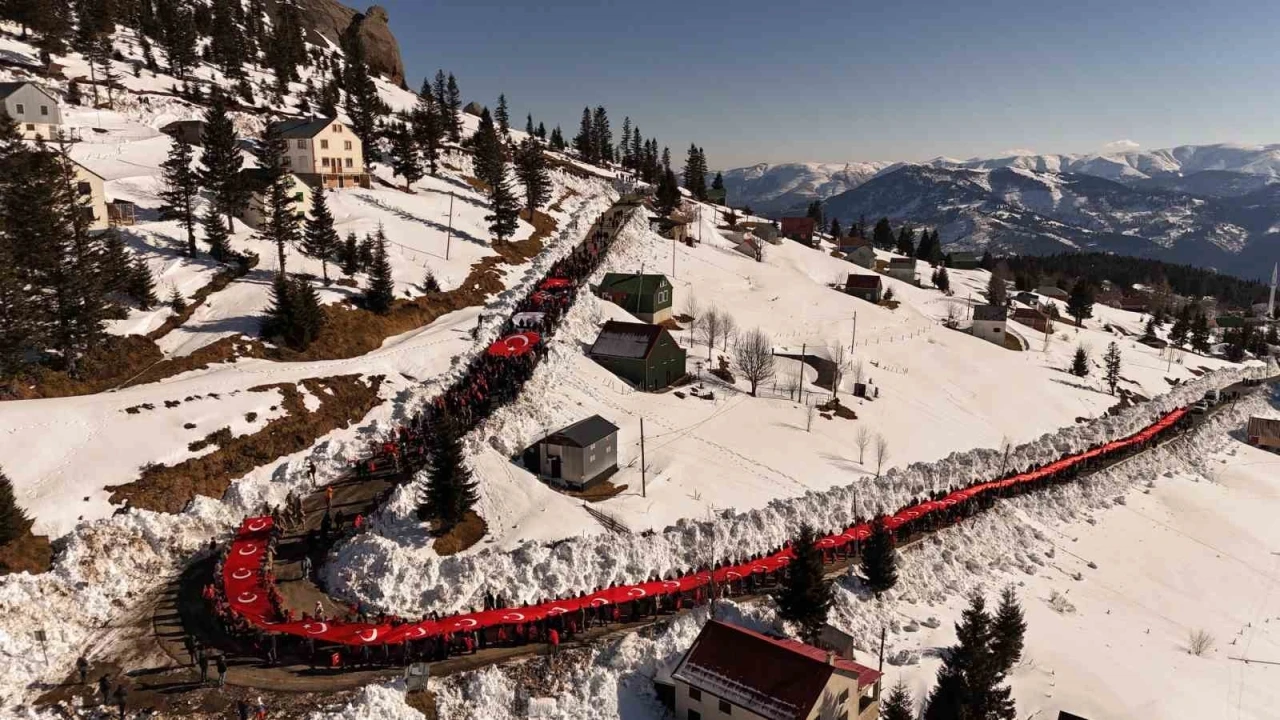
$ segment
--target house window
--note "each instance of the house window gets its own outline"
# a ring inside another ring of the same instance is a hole
[[[292,157],[285,155],[282,159],[282,164],[287,167],[290,167],[292,164]]]
[[[34,131],[35,129],[35,124],[29,123],[25,125],[28,131]]]
[[[349,141],[344,141],[344,149],[349,151],[353,149],[353,145],[352,141],[347,140]]]
[[[40,114],[43,116],[47,116],[49,113],[48,106],[46,105],[42,105],[40,109]]]
[[[293,199],[296,202],[302,202],[304,198],[303,192],[298,192],[294,194]]]
[[[689,697],[693,700],[700,701],[702,697],[702,693],[698,688],[690,687],[689,690]]]
[[[350,168],[354,167],[353,166],[353,159],[351,158],[345,158],[345,167]]]
[[[329,157],[326,157],[322,158],[322,165],[325,167],[329,167],[331,164],[331,160]]]
[[[732,706],[728,701],[721,699],[719,702],[719,711],[723,714],[728,715],[732,715]]]
[[[688,720],[701,720],[701,715],[699,711],[691,709],[687,710],[687,716]]]
[[[334,131],[337,132],[341,132],[343,131],[343,127],[341,124],[335,123],[333,126]]]
[[[329,147],[329,143],[327,139],[324,139],[320,140],[320,148],[323,149],[328,149]]]
[[[80,196],[88,196],[92,194],[92,188],[90,183],[86,182],[79,182],[77,185],[77,191]]]
[[[296,147],[300,149],[304,149],[307,147],[305,139],[298,139],[296,142]]]
[[[840,695],[837,700],[837,704],[842,705],[848,702],[850,693],[848,689],[845,689]]]
[[[20,115],[25,113],[25,106],[21,103],[17,103],[15,109],[16,109],[16,113]]]

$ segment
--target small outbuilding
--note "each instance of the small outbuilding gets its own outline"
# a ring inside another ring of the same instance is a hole
[[[972,331],[973,335],[998,345],[1004,346],[1005,341],[1007,316],[1007,310],[1004,306],[988,305],[981,305],[974,308]]]
[[[812,246],[814,234],[816,230],[816,223],[814,219],[809,217],[783,217],[781,221],[781,236]]]
[[[1057,300],[1066,301],[1070,295],[1064,289],[1051,285],[1046,285],[1037,288],[1036,293],[1041,296]]]
[[[182,140],[193,146],[202,147],[207,123],[203,120],[195,119],[173,121],[161,128],[161,132],[175,139]]]
[[[846,281],[845,293],[872,303],[879,303],[883,296],[883,284],[880,275],[862,274],[849,274]]]
[[[896,279],[909,283],[913,285],[918,285],[918,276],[916,268],[916,259],[908,257],[894,257],[889,260],[885,274]]]
[[[584,490],[604,481],[617,471],[617,436],[619,428],[597,414],[571,425],[545,438],[537,444],[538,474],[543,477],[574,490]]]
[[[1267,418],[1255,416],[1250,418],[1247,428],[1248,442],[1252,445],[1272,450],[1280,451],[1280,419]]]
[[[604,326],[587,354],[616,375],[643,390],[654,391],[669,387],[686,376],[686,352],[663,326],[652,324],[609,321]]]
[[[616,304],[647,323],[662,323],[672,318],[673,288],[663,274],[641,274],[607,273],[599,285],[599,296]]]
[[[846,260],[866,269],[874,269],[876,262],[876,256],[873,248],[869,245],[865,245],[854,249],[844,254]]]
[[[1052,333],[1054,330],[1054,325],[1053,318],[1048,314],[1037,308],[1016,308],[1013,317],[1014,321],[1035,329],[1041,333]]]

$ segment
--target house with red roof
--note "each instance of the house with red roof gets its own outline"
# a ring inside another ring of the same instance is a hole
[[[750,718],[769,720],[873,720],[878,717],[881,673],[831,652],[791,639],[770,636],[711,619],[671,673],[674,690],[675,717],[679,720],[711,720]]]

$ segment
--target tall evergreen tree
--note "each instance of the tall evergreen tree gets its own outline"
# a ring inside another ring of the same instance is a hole
[[[916,720],[917,716],[915,712],[914,701],[908,688],[904,682],[900,680],[890,691],[880,706],[880,720]]]
[[[673,169],[667,168],[659,181],[656,191],[656,195],[659,209],[665,214],[669,214],[679,206],[681,198],[677,181]]]
[[[595,139],[591,112],[589,108],[584,107],[581,119],[579,132],[573,142],[575,150],[583,161],[590,164],[597,164],[599,161]]]
[[[1007,674],[1022,657],[1026,624],[1022,610],[1013,586],[1007,586],[1002,590],[1000,603],[993,621],[991,646],[992,658],[1000,672]]]
[[[1104,378],[1110,390],[1111,394],[1115,395],[1117,390],[1120,379],[1121,367],[1121,353],[1118,344],[1112,341],[1108,346],[1103,358],[1105,371]]]
[[[1075,321],[1077,327],[1081,327],[1084,320],[1093,317],[1094,294],[1091,284],[1083,278],[1077,280],[1072,287],[1067,302],[1067,312]]]
[[[833,217],[831,220],[830,226],[828,231],[833,240],[839,240],[843,235],[843,230],[839,221],[838,218]],[[719,172],[716,178],[720,178]],[[721,182],[721,187],[723,187],[723,183]]]
[[[711,187],[716,190],[725,190],[724,180],[721,172],[718,171],[715,175]],[[702,159],[705,165],[705,155]],[[833,223],[838,221],[834,218],[833,218]],[[700,153],[702,152],[700,148]]]
[[[349,232],[344,240],[341,251],[341,272],[345,275],[349,277],[360,271],[359,242],[355,232]]]
[[[704,157],[700,149],[695,145],[691,144],[687,156],[683,174],[683,185],[695,198],[705,201],[707,196],[706,176],[707,170]]]
[[[441,532],[447,532],[462,521],[478,500],[477,485],[467,464],[459,430],[455,421],[443,415],[435,423],[425,490],[420,497],[419,515],[422,519],[433,518],[439,520]]]
[[[513,236],[518,227],[519,203],[512,190],[504,168],[501,176],[495,185],[491,186],[490,197],[490,213],[485,219],[490,222],[489,229],[497,242],[505,241]]]
[[[32,525],[32,520],[17,502],[12,484],[9,478],[0,469],[0,547],[20,537],[29,531]]]
[[[949,274],[945,265],[940,265],[935,272],[933,278],[933,284],[944,293],[948,293],[950,290]]]
[[[595,148],[595,155],[601,163],[607,164],[614,162],[614,152],[612,132],[606,110],[604,106],[597,106],[592,117],[592,131]]]
[[[282,136],[279,123],[269,122],[262,140],[260,161],[266,174],[265,185],[262,191],[265,219],[259,229],[257,237],[276,246],[278,258],[278,274],[286,274],[286,253],[288,248],[298,246],[301,236],[291,184],[292,180],[283,163],[288,141]]]
[[[813,528],[806,523],[801,528],[792,546],[795,557],[787,566],[787,571],[775,596],[781,617],[800,626],[802,637],[808,642],[815,643],[825,623],[833,600],[831,588],[824,576],[821,553],[816,544],[816,536]]]
[[[234,17],[232,4],[227,2],[215,2],[210,5],[212,20],[208,50],[210,59],[228,78],[237,79],[244,75],[243,66],[245,45],[240,28]]]
[[[988,304],[1000,307],[1004,307],[1009,304],[1008,289],[1005,273],[998,266],[990,275],[986,292],[986,297]]]
[[[462,101],[459,87],[454,75],[450,73],[447,80],[446,99],[445,107],[447,119],[449,123],[448,127],[450,139],[455,143],[460,142],[461,138],[462,123],[461,119]]]
[[[634,153],[632,151],[631,140],[632,128],[629,116],[624,118],[621,137],[622,141],[619,146],[619,161],[622,166],[627,169],[634,169],[636,165]]]
[[[362,42],[358,30],[345,35],[347,48],[345,78],[344,82],[347,90],[345,109],[350,121],[351,129],[361,141],[363,153],[367,162],[378,157],[377,141],[378,135],[377,118],[387,112],[387,108],[381,99],[374,83],[366,60]]]
[[[1088,354],[1083,345],[1078,345],[1073,357],[1072,364],[1070,370],[1071,374],[1080,377],[1087,377],[1090,371]]]
[[[199,60],[196,52],[198,36],[195,21],[195,13],[184,0],[158,0],[156,15],[161,34],[160,43],[164,50],[171,75],[184,81]]]
[[[298,6],[296,0],[283,0],[278,4],[276,20],[271,27],[271,37],[267,47],[267,62],[273,71],[278,88],[282,91],[286,90],[288,83],[299,80],[298,68],[305,65],[308,61],[304,34],[305,25],[302,11]]]
[[[197,254],[195,230],[197,219],[194,205],[199,192],[199,177],[192,166],[193,154],[191,145],[181,138],[176,138],[172,143],[168,157],[162,165],[162,180],[164,187],[160,194],[164,204],[161,209],[161,219],[176,220],[187,230],[187,255],[194,258]]]
[[[412,116],[412,123],[415,140],[427,163],[429,171],[433,176],[437,174],[440,151],[443,144],[446,131],[441,107],[437,104],[430,85],[425,78]]]
[[[1202,311],[1196,314],[1190,328],[1189,337],[1193,351],[1204,354],[1208,352],[1210,348],[1211,333],[1206,314]]]
[[[897,240],[896,249],[897,253],[905,256],[911,258],[915,256],[915,231],[909,227],[905,225],[900,228]]]
[[[876,223],[873,229],[872,238],[872,242],[875,247],[884,250],[888,250],[894,247],[894,236],[888,219],[883,217]]]
[[[970,599],[970,605],[963,613],[961,622],[956,624],[958,644],[949,649],[937,674],[937,683],[929,698],[924,716],[925,720],[1013,720],[1016,716],[1009,688],[1002,685],[1005,677],[992,654],[992,620],[986,609],[982,595],[975,592]]]
[[[550,200],[551,184],[547,169],[547,165],[540,144],[531,136],[522,142],[515,154],[515,172],[525,188],[525,199],[530,221],[533,221],[534,213]]]
[[[665,170],[672,170],[672,164],[671,155],[669,147],[664,147],[662,153],[662,165]]]
[[[315,290],[305,279],[278,273],[274,278],[270,296],[271,302],[262,323],[261,332],[265,337],[272,338],[295,350],[304,351],[318,336],[323,324],[324,316]]]
[[[476,177],[492,190],[506,173],[504,150],[503,144],[488,109],[482,110],[478,128],[473,138],[474,154],[474,165]]]
[[[504,94],[500,94],[494,117],[502,137],[507,138],[510,136],[510,117],[508,105]]]
[[[525,131],[528,136],[533,137],[537,137],[537,133],[533,123],[532,115],[528,113],[527,118]]]
[[[1192,309],[1189,305],[1185,305],[1179,312],[1172,325],[1169,332],[1169,341],[1176,347],[1181,347],[1186,344],[1190,333],[1192,321]]]
[[[550,144],[553,149],[557,151],[563,151],[567,148],[567,144],[565,140],[560,126],[556,126],[551,133]]]
[[[309,256],[321,260],[323,281],[326,286],[330,283],[327,272],[327,265],[336,255],[339,247],[340,239],[334,227],[334,219],[328,207],[325,190],[321,188],[313,193],[311,215],[306,219],[303,241],[303,252]]]
[[[372,262],[369,269],[369,284],[363,295],[363,301],[366,308],[373,312],[380,314],[385,314],[391,309],[394,298],[394,283],[388,254],[387,241],[383,230],[380,225],[374,237]]]
[[[394,174],[404,178],[405,182],[404,192],[412,192],[412,185],[423,177],[425,173],[413,132],[409,126],[407,117],[402,117],[400,121],[394,122],[389,129],[389,134],[391,142],[390,153],[391,164]]]
[[[205,115],[205,127],[202,139],[203,149],[200,172],[204,187],[211,193],[213,205],[226,217],[229,232],[234,231],[233,218],[245,204],[247,196],[240,175],[243,159],[239,146],[239,138],[228,112],[226,98],[215,87],[210,106]]]
[[[432,88],[436,106],[439,108],[442,118],[446,118],[449,110],[447,83],[447,79],[443,69],[438,69],[434,79]],[[451,132],[447,123],[444,127],[447,132]]]
[[[875,522],[872,533],[863,544],[861,550],[861,569],[867,580],[868,586],[877,596],[896,585],[897,578],[896,555],[892,533],[881,518]]]

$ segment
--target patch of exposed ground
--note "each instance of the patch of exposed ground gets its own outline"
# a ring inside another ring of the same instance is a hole
[[[300,384],[322,404],[313,412],[306,410],[303,394],[294,382],[250,388],[250,392],[280,391],[283,395],[284,416],[269,421],[259,432],[229,438],[224,435],[216,437],[217,451],[173,465],[152,465],[143,469],[138,479],[128,484],[107,487],[113,503],[127,502],[136,507],[164,512],[179,512],[196,494],[219,498],[234,479],[284,456],[307,449],[319,438],[333,430],[346,427],[362,418],[379,403],[378,390],[384,378],[378,375],[367,379],[359,375],[305,379]]]
[[[438,555],[443,556],[451,555],[466,550],[481,540],[487,533],[487,524],[475,511],[468,511],[462,521],[448,532],[437,537],[433,543],[433,548]]]
[[[9,542],[0,546],[0,575],[15,572],[43,573],[51,568],[52,550],[48,537],[33,535],[29,528],[24,534]]]

